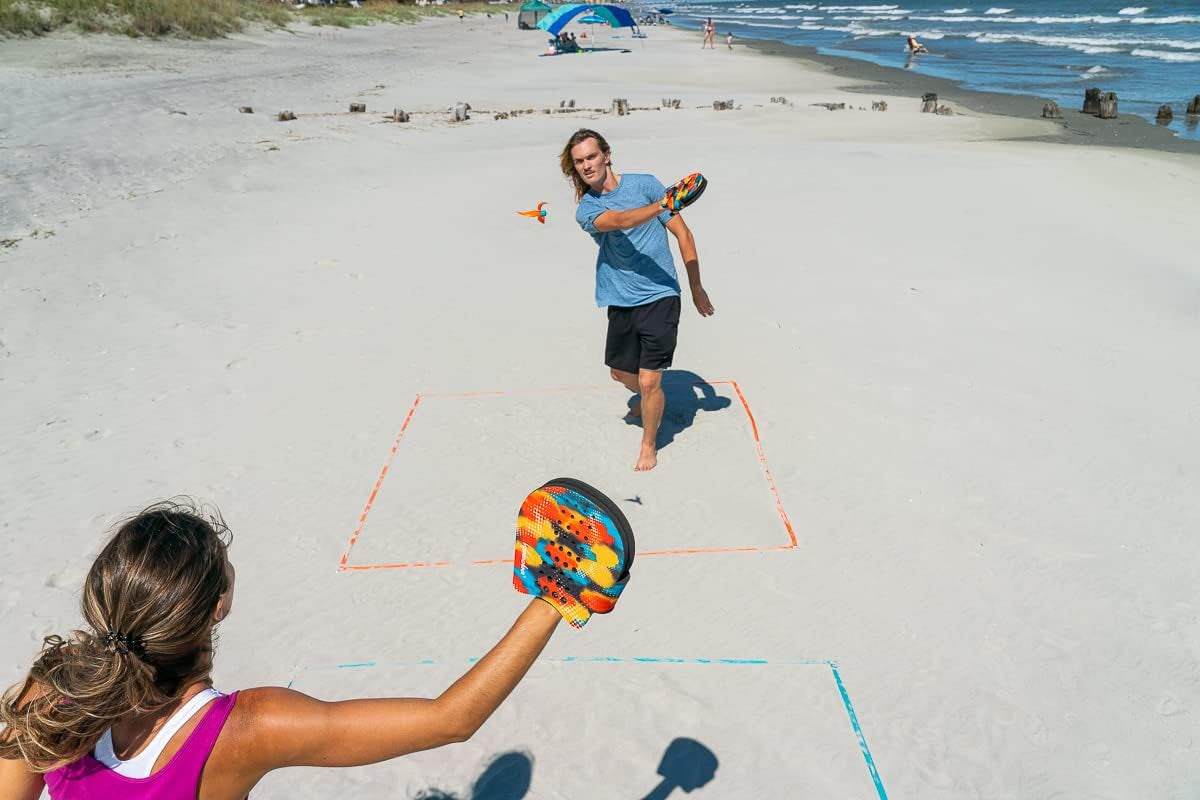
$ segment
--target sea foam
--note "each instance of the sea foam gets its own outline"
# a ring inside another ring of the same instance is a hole
[[[1135,49],[1130,52],[1134,56],[1152,58],[1169,62],[1186,63],[1200,63],[1200,54],[1196,53],[1183,53],[1172,51],[1164,51],[1149,49]]]

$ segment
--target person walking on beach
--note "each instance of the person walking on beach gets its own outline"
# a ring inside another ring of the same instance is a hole
[[[150,507],[119,526],[90,568],[81,597],[86,626],[68,639],[49,636],[26,680],[5,692],[0,710],[0,799],[35,800],[47,789],[52,800],[145,800],[149,798],[243,799],[268,772],[290,766],[344,767],[371,764],[471,738],[517,685],[551,638],[563,614],[546,598],[533,596],[504,638],[436,699],[393,697],[325,703],[291,689],[267,687],[221,695],[212,686],[214,627],[228,616],[232,607],[235,576],[227,555],[228,529],[217,513],[203,513],[194,504],[167,501]]]
[[[702,50],[706,45],[715,50],[715,27],[711,18],[707,18],[703,26],[704,37],[702,44]]]
[[[726,36],[726,41],[728,49],[732,51],[732,46],[734,38],[732,32],[728,32]]]
[[[695,239],[680,214],[666,211],[661,203],[666,188],[654,175],[614,172],[609,144],[595,130],[579,129],[568,140],[560,156],[561,172],[572,183],[578,205],[575,219],[600,247],[596,261],[596,304],[609,310],[605,360],[612,377],[636,395],[629,416],[642,419],[643,435],[634,470],[643,472],[657,466],[657,434],[666,405],[661,383],[662,372],[671,366],[677,342],[681,291],[666,232],[675,236],[686,270],[693,303],[701,317],[711,316],[715,310],[702,284]]]

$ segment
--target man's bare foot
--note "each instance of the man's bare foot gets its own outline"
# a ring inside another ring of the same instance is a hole
[[[634,468],[635,471],[648,471],[654,468],[657,464],[657,453],[656,448],[649,448],[643,447]]]
[[[633,418],[640,418],[642,415],[641,404],[641,400],[640,396],[635,396],[632,403],[627,412],[627,416]]]

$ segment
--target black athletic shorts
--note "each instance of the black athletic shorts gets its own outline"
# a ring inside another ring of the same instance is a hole
[[[681,304],[679,296],[670,296],[641,306],[629,307],[609,306],[605,362],[610,368],[637,374],[639,369],[664,370],[671,366],[676,346]]]

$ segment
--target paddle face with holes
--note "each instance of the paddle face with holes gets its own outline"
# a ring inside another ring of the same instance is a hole
[[[661,206],[672,212],[678,212],[695,202],[703,193],[707,185],[707,181],[701,173],[693,173],[666,190]]]
[[[513,583],[517,591],[546,600],[574,627],[581,628],[593,613],[607,613],[612,610],[628,582],[635,551],[632,529],[624,515],[612,500],[594,488],[574,479],[560,478],[549,482],[527,496],[520,509],[515,547]]]

